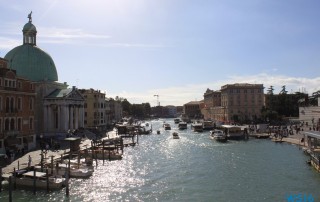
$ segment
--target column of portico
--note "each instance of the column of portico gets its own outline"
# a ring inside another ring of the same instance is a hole
[[[79,125],[79,105],[76,105],[75,108],[75,124],[74,128],[77,129],[78,129]]]
[[[65,115],[64,120],[64,129],[66,132],[69,128],[69,106],[67,104],[63,107],[64,111],[64,117]]]
[[[44,108],[44,123],[43,121],[44,127],[44,132],[47,132],[48,130],[48,105],[45,105]]]
[[[82,104],[80,107],[80,127],[84,127],[84,107]]]
[[[50,105],[48,107],[48,117],[47,126],[48,124],[47,128],[47,132],[51,131],[52,127],[52,109]]]
[[[70,128],[71,130],[74,129],[74,123],[73,125],[74,121],[73,122],[74,119],[74,115],[73,117],[74,109],[74,105],[70,105]]]

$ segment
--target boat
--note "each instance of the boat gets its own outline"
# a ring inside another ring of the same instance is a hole
[[[172,133],[173,139],[179,139],[180,138],[177,132],[174,132]]]
[[[44,172],[34,171],[18,170],[13,176],[13,182],[14,180],[18,188],[19,187],[34,188],[34,181],[35,183],[35,187],[38,189],[47,189],[48,185],[50,190],[56,190],[61,189],[64,185],[65,187],[66,180],[64,177],[60,176],[49,176]]]
[[[214,131],[210,131],[210,138],[220,142],[225,142],[227,141],[227,137],[225,133],[221,130],[212,130]]]
[[[163,126],[165,130],[171,130],[171,127],[169,123],[164,123]]]
[[[174,121],[175,124],[177,124],[181,121],[180,118],[175,118]]]
[[[248,138],[248,134],[247,129],[240,126],[232,125],[223,125],[222,124],[221,129],[226,135],[228,139],[244,139]]]
[[[213,130],[214,128],[214,122],[209,120],[205,120],[207,121],[203,121],[202,126],[204,131],[205,130]]]
[[[203,128],[202,123],[193,123],[191,126],[194,132],[203,132]]]
[[[160,130],[157,130],[157,134],[160,134]]]
[[[79,163],[79,164],[72,162],[70,164],[70,177],[73,178],[90,178],[88,177],[92,176],[93,172],[94,171],[93,166],[89,166],[85,165]],[[59,175],[64,176],[68,170],[68,163],[67,161],[63,163],[61,163],[57,162],[53,168],[48,164],[45,166],[48,171],[48,173],[52,173],[54,175]],[[35,166],[36,171],[40,171],[41,167],[39,166]]]
[[[93,159],[97,159],[101,160],[105,159],[106,160],[121,160],[123,155],[113,150],[112,151],[108,150],[104,150],[101,148],[98,149],[95,149],[93,155],[92,154],[92,150],[87,150],[86,155],[93,158]],[[82,154],[82,153],[85,154],[85,152],[83,151],[79,152]]]
[[[182,130],[187,129],[187,123],[185,122],[179,122],[178,126],[179,130]]]

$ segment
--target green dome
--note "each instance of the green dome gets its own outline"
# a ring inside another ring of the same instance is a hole
[[[25,24],[23,28],[23,32],[33,32],[31,31],[36,32],[37,32],[36,27],[30,22],[29,22]]]
[[[57,71],[54,62],[49,54],[42,50],[36,46],[31,44],[24,44],[15,48],[10,51],[5,55],[5,59],[8,60],[8,67],[12,69],[16,70],[17,76],[23,77],[32,81],[57,81],[58,79]]]

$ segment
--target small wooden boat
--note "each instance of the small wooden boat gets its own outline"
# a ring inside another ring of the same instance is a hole
[[[47,185],[48,185],[50,190],[56,190],[61,189],[64,185],[65,187],[66,180],[64,177],[60,176],[47,176],[45,172],[33,171],[28,171],[24,172],[16,173],[16,178],[13,174],[13,179],[16,183],[17,187],[20,187],[33,188],[35,183],[36,188],[41,189],[47,189]]]

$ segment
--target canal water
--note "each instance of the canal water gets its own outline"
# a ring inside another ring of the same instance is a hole
[[[13,201],[141,201],[220,201],[224,202],[243,201],[287,201],[288,197],[311,197],[316,201],[320,201],[320,174],[307,164],[308,157],[296,146],[285,143],[275,143],[268,140],[261,140],[251,139],[247,141],[230,141],[226,143],[219,143],[209,138],[209,132],[194,133],[188,124],[188,130],[179,131],[172,119],[162,119],[150,122],[154,131],[152,135],[140,136],[138,146],[125,148],[123,160],[117,161],[106,161],[103,166],[102,161],[98,161],[98,166],[90,179],[71,179],[70,186],[70,195],[68,199],[65,195],[65,189],[52,193],[39,192],[35,195],[30,191],[22,191],[18,190],[13,192]],[[162,127],[163,121],[170,123],[172,127],[172,131],[164,131]],[[5,191],[0,194],[0,201],[8,201],[8,193]],[[173,130],[179,133],[180,139],[171,139]],[[155,134],[160,127],[161,135]]]

